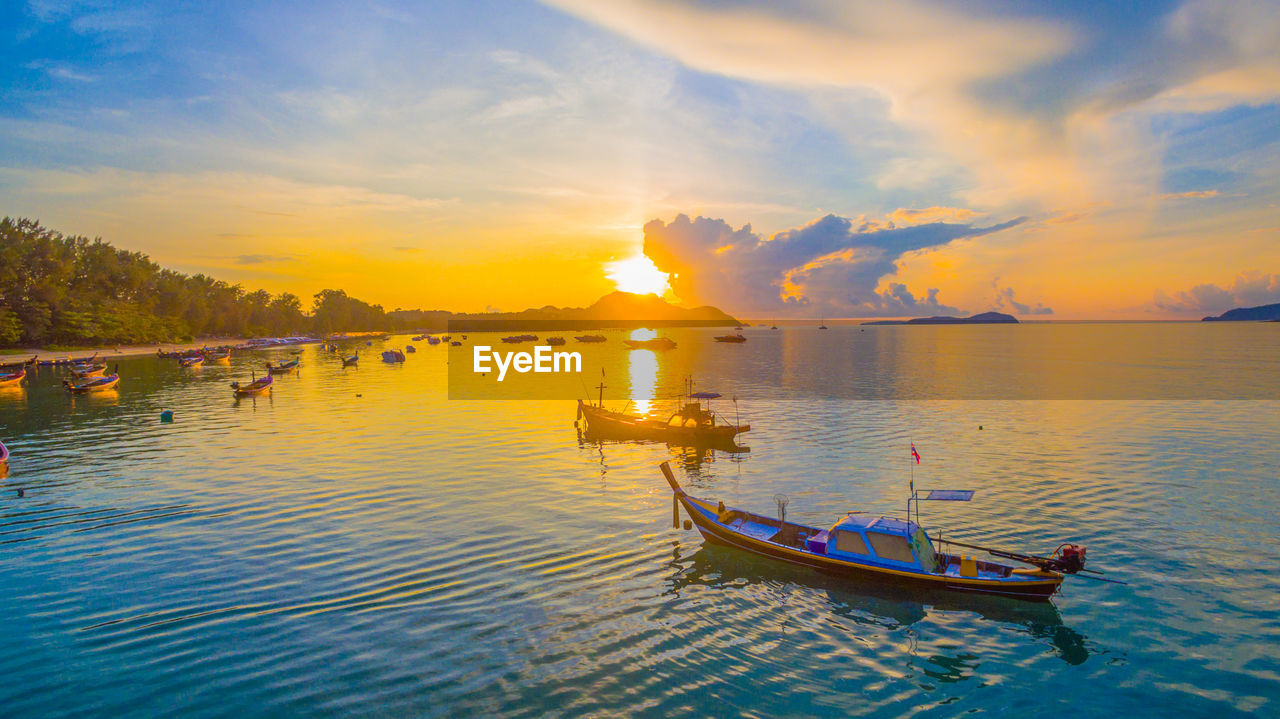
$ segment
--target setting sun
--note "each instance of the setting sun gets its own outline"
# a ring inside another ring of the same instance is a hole
[[[615,283],[618,290],[639,294],[653,294],[661,296],[668,288],[669,275],[658,269],[651,259],[642,254],[631,258],[606,263],[606,276]]]

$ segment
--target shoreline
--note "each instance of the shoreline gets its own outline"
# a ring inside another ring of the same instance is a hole
[[[156,345],[113,345],[79,349],[71,351],[53,351],[42,348],[24,348],[13,352],[0,355],[0,364],[26,359],[36,355],[37,361],[70,359],[74,360],[87,359],[96,354],[100,355],[100,359],[108,360],[113,357],[121,358],[143,356],[154,356],[158,348],[164,352],[198,350],[204,347],[214,347],[226,345],[243,345],[247,340],[243,338],[217,338],[209,337],[187,343],[164,343]]]

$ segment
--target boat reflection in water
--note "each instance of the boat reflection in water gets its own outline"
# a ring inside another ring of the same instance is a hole
[[[1049,646],[1058,658],[1070,665],[1082,665],[1094,650],[1086,637],[1065,624],[1058,609],[1050,602],[1028,602],[996,596],[973,595],[872,584],[860,585],[855,592],[838,578],[810,572],[714,544],[702,544],[690,554],[687,545],[676,544],[669,564],[668,593],[677,596],[704,589],[740,593],[753,587],[769,593],[823,591],[826,595],[825,607],[839,620],[836,626],[852,624],[868,627],[868,631],[902,629],[922,622],[945,623],[958,617],[948,615],[971,614]],[[974,674],[975,661],[980,650],[971,647],[958,656],[932,656],[930,662],[946,671],[928,670],[930,677],[939,681],[960,681]],[[811,604],[803,608],[807,615],[806,624],[824,623]],[[849,638],[851,644],[857,644],[857,632]],[[998,636],[1009,636],[1004,630]],[[787,601],[789,607],[797,602]]]

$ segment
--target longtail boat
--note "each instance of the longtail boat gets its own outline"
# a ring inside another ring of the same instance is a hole
[[[266,366],[269,374],[284,374],[292,372],[298,369],[300,365],[300,360],[295,359],[290,361],[276,364],[267,363]]]
[[[204,352],[204,360],[209,363],[230,364],[230,350],[212,350]]]
[[[12,372],[23,368],[27,366],[35,366],[39,355],[33,355],[30,359],[17,362],[6,363],[0,364],[0,372]]]
[[[667,461],[659,467],[672,490],[675,516],[681,506],[705,540],[861,582],[873,582],[1047,601],[1058,590],[1066,574],[1097,571],[1085,570],[1085,547],[1064,543],[1049,557],[995,550],[949,540],[938,540],[940,544],[975,549],[1030,565],[1023,568],[977,559],[967,555],[937,552],[932,539],[917,522],[850,512],[825,529],[785,521],[786,498],[778,494],[779,518],[770,517],[689,496],[676,480]],[[914,490],[908,504],[908,517],[912,501],[929,500],[969,501],[974,492],[966,490],[932,490],[922,493]]]
[[[624,344],[633,349],[667,350],[675,348],[677,346],[676,342],[666,337],[659,337],[647,340],[635,340],[629,339],[623,340]]]
[[[185,368],[201,366],[205,360],[204,355],[189,355],[187,356],[179,357],[177,361],[179,366]]]
[[[733,334],[731,335],[715,336],[714,340],[718,342],[729,343],[743,343],[747,341],[746,337],[740,334]]]
[[[74,365],[70,368],[70,372],[73,379],[79,380],[102,376],[106,373],[107,365],[104,363],[91,365]]]
[[[261,378],[255,378],[250,384],[242,385],[238,382],[234,382],[230,385],[236,397],[259,395],[269,392],[273,383],[273,377],[269,374]]]
[[[20,384],[26,374],[25,368],[19,367],[15,372],[0,374],[0,387],[14,386]]]
[[[718,414],[711,410],[710,401],[722,397],[717,392],[687,392],[681,399],[681,407],[666,420],[635,416],[606,409],[603,404],[603,383],[599,385],[600,395],[597,405],[578,400],[578,419],[586,418],[588,430],[600,438],[652,440],[677,445],[707,445],[724,446],[732,444],[733,437],[750,430],[750,424],[735,424],[717,422]]]
[[[109,375],[88,378],[83,380],[64,380],[63,384],[70,392],[77,394],[85,394],[114,388],[118,383],[120,379],[117,368],[116,373]]]

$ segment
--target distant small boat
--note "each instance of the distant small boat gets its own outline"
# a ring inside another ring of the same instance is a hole
[[[678,344],[665,336],[647,340],[633,340],[629,339],[623,340],[624,344],[633,349],[667,350],[675,348]]]
[[[818,327],[819,330],[825,330],[829,329],[825,324],[825,318],[824,318],[820,320],[820,324]]]
[[[576,341],[586,343],[598,343],[605,342],[607,338],[601,335],[586,335],[582,336],[574,336]]]
[[[462,346],[462,342],[458,341],[453,341],[449,344],[452,346]]]
[[[381,353],[382,360],[387,363],[401,363],[405,362],[406,357],[404,353],[398,350],[388,350]]]
[[[546,339],[546,344],[552,346],[561,346],[566,344],[566,340],[562,337],[550,337]]]
[[[729,343],[742,343],[747,341],[746,337],[740,334],[734,334],[732,335],[715,336],[714,340],[718,342]]]
[[[358,352],[349,357],[344,358],[342,361],[342,366],[345,368],[349,366],[357,366],[359,359]]]
[[[416,353],[416,348],[412,345],[408,345],[405,349],[406,354],[407,353]]]
[[[104,376],[88,378],[80,381],[70,380],[64,380],[63,384],[71,392],[77,394],[83,394],[105,390],[113,388],[117,385],[120,379],[117,368],[116,373]]]
[[[744,330],[742,325],[739,325],[734,328],[734,329],[738,331]]]
[[[203,355],[192,355],[190,356],[180,357],[177,361],[180,367],[186,368],[199,366],[202,365],[205,359]]]
[[[0,374],[0,387],[5,387],[14,386],[20,384],[23,379],[26,375],[26,369],[20,366],[15,372]]]
[[[238,382],[234,382],[230,385],[233,390],[234,395],[238,397],[246,396],[259,395],[269,392],[273,383],[273,377],[269,374],[261,378],[256,378],[250,384],[242,385]]]
[[[532,334],[522,334],[513,336],[504,337],[500,340],[505,343],[518,343],[535,341],[539,340],[537,336]]]
[[[301,361],[296,359],[291,361],[281,363],[274,365],[267,363],[267,369],[269,374],[284,374],[293,372],[299,368]]]

